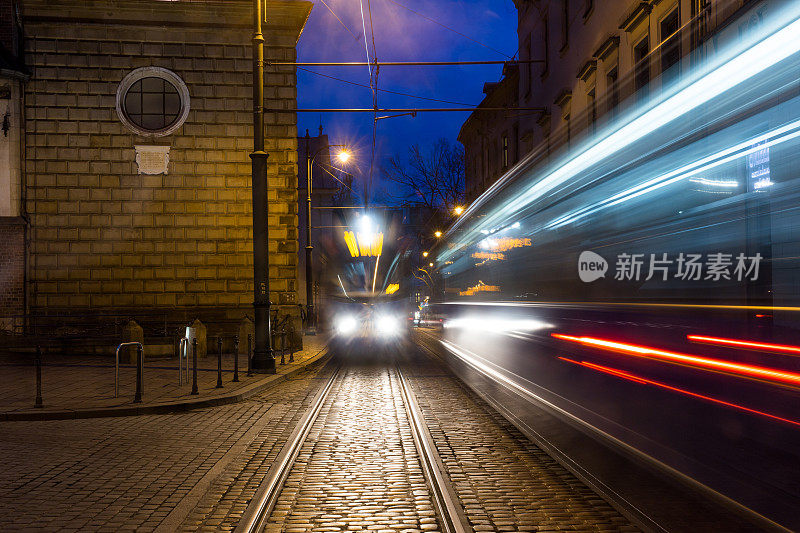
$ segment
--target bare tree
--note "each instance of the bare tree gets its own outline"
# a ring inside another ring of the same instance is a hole
[[[409,148],[407,163],[396,156],[390,159],[383,171],[384,179],[397,185],[394,192],[390,194],[394,199],[422,203],[432,211],[437,212],[449,213],[457,206],[464,203],[465,166],[464,151],[460,145],[451,145],[447,139],[441,138],[424,152],[417,143]]]

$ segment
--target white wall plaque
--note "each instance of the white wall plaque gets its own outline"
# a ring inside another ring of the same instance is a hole
[[[136,155],[136,162],[138,166],[138,173],[152,175],[168,173],[169,154],[170,146],[142,145],[135,145]]]

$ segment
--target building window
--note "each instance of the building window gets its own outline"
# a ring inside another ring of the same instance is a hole
[[[645,37],[634,46],[634,56],[635,70],[634,84],[638,99],[646,98],[648,94],[647,92],[650,79],[649,58],[649,37]]]
[[[509,140],[507,135],[502,136],[502,164],[504,169],[508,168],[509,164]]]
[[[567,50],[569,43],[569,0],[561,0],[562,5],[561,22],[562,43],[561,44],[560,52],[563,52]]]
[[[513,128],[512,134],[513,150],[513,162],[515,163],[520,160],[519,147],[519,127],[516,123]]]
[[[541,78],[544,79],[548,75],[549,71],[549,19],[546,15],[543,19],[542,44],[542,48],[544,55],[543,70],[542,68]]]
[[[533,63],[527,63],[523,65],[522,74],[522,92],[527,97],[530,93],[532,83],[531,83],[533,68]],[[532,51],[532,40],[530,34],[526,39],[523,45],[528,60],[533,60]]]
[[[660,49],[661,71],[663,77],[668,70],[680,61],[681,53],[681,47],[679,30],[680,26],[680,19],[678,7],[676,8],[661,21],[660,26],[661,37],[662,43]],[[673,71],[678,71],[677,66]],[[670,75],[675,75],[671,72]]]
[[[189,94],[185,84],[173,71],[159,67],[142,67],[131,72],[122,80],[117,91],[116,106],[119,119],[130,129],[141,136],[163,136],[171,134],[183,124],[189,113]]]
[[[606,73],[606,81],[608,97],[607,98],[607,112],[612,120],[616,113],[617,108],[619,104],[618,68],[617,66],[614,67]]]

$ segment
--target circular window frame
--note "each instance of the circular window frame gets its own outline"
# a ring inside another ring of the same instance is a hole
[[[125,76],[118,87],[116,95],[116,109],[118,117],[124,125],[138,135],[146,137],[163,137],[171,134],[183,125],[188,116],[190,109],[190,98],[188,88],[181,78],[171,70],[162,67],[150,66],[137,68]],[[159,78],[171,84],[178,92],[181,104],[181,111],[175,121],[167,127],[157,130],[146,129],[136,124],[128,117],[124,107],[125,98],[129,89],[137,82],[146,78]]]

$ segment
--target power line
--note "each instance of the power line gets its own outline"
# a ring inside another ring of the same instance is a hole
[[[393,90],[379,88],[378,91],[418,99],[449,104],[468,106],[473,107],[473,104],[466,103],[446,100],[429,97],[420,96]],[[298,69],[322,77],[364,88],[371,89],[370,86],[344,79],[328,75],[302,67],[298,67]]]
[[[461,36],[481,46],[511,59],[512,57],[475,39],[444,24],[434,19],[412,9],[394,0],[387,0],[390,2],[419,16]]]
[[[330,12],[336,19],[350,34],[354,36],[355,40],[358,40],[359,38],[356,34],[347,27],[344,23],[336,14],[333,10],[325,1],[326,0],[320,0],[322,3]]]
[[[296,62],[284,61],[264,62],[268,66],[291,66],[295,67],[306,66],[374,66],[378,67],[385,66],[461,66],[484,65],[504,65],[509,63],[520,64],[545,63],[545,59],[535,60],[493,61],[489,60],[485,61],[421,61],[391,62]]]
[[[509,111],[522,111],[545,112],[547,108],[541,107],[465,107],[463,108],[356,108],[314,108],[292,109],[270,108],[265,109],[265,112],[274,113],[315,113],[338,112],[363,113],[405,113],[413,115],[417,113],[428,112],[472,112],[477,111],[486,112]]]

